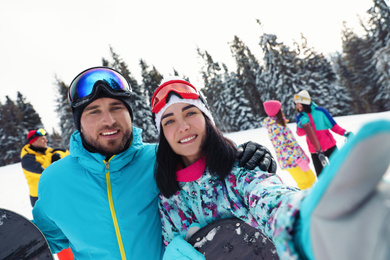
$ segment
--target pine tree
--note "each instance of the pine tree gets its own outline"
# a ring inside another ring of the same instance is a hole
[[[150,71],[149,67],[144,60],[140,60],[141,71],[142,77],[142,85],[143,83],[142,89],[145,91],[141,94],[144,96],[144,101],[149,112],[144,114],[144,123],[143,128],[147,139],[144,141],[153,142],[158,142],[158,134],[152,117],[151,108],[151,99],[154,92],[157,89],[163,78],[163,77],[157,70],[154,66]]]
[[[27,135],[28,131],[31,130],[40,128],[44,128],[40,117],[31,104],[32,103],[26,102],[26,98],[19,92],[17,92],[17,97],[16,104],[19,109],[20,110],[22,115],[20,128],[23,129],[23,134]]]
[[[257,81],[262,94],[262,101],[273,100],[279,100],[282,104],[283,110],[287,118],[293,121],[295,120],[295,110],[292,104],[293,95],[305,88],[301,81],[299,74],[300,65],[301,61],[296,50],[292,50],[287,46],[277,41],[277,36],[270,34],[263,34],[260,39],[260,47],[262,48],[264,55],[264,68],[263,72],[259,77]]]
[[[52,130],[52,134],[49,136],[48,141],[49,139],[48,146],[53,148],[54,149],[58,149],[58,148],[62,149],[66,149],[68,148],[64,148],[62,139],[63,139],[60,133],[58,132],[53,128]]]
[[[148,100],[148,105],[150,105],[151,99],[155,90],[156,90],[163,79],[163,75],[159,73],[157,69],[153,66],[151,70],[144,60],[141,59],[140,62],[141,69],[142,81],[145,91],[147,102]]]
[[[62,81],[56,77],[56,82],[58,94],[57,93],[56,102],[57,104],[55,110],[59,117],[60,121],[59,125],[60,127],[60,131],[62,138],[61,142],[57,148],[69,149],[70,139],[71,135],[76,129],[74,124],[73,115],[72,109],[69,103],[68,96],[69,87]],[[53,134],[54,136],[54,131]]]
[[[20,153],[23,146],[28,143],[26,139],[28,131],[44,127],[39,116],[36,112],[32,105],[28,102],[26,100],[20,92],[17,92],[17,98],[16,103],[6,95],[6,103],[3,105],[0,104],[0,123],[1,127],[0,131],[1,135],[0,140],[0,148],[3,152],[0,161],[0,165],[7,165],[13,163],[20,162]]]
[[[244,90],[238,86],[237,82],[237,75],[233,72],[229,72],[227,67],[223,63],[224,75],[224,80],[223,87],[225,94],[226,98],[224,98],[225,102],[226,109],[229,113],[229,115],[226,119],[230,120],[225,124],[229,125],[230,132],[234,132],[251,129],[255,128],[259,126],[259,121],[256,121],[256,119],[251,108],[249,100],[245,96]]]
[[[133,121],[133,125],[143,130],[142,134],[142,138],[144,142],[155,142],[157,133],[151,130],[155,128],[152,124],[152,116],[150,106],[148,106],[147,96],[145,90],[143,86],[138,84],[137,80],[133,77],[126,63],[122,59],[119,55],[114,52],[112,47],[110,47],[111,57],[113,61],[111,62],[103,58],[103,66],[110,67],[120,72],[126,79],[129,82],[132,89],[132,103]]]
[[[355,113],[365,113],[382,111],[389,107],[389,101],[388,96],[389,90],[386,84],[385,67],[382,59],[386,59],[386,46],[388,45],[390,36],[390,10],[384,0],[373,0],[374,6],[368,10],[369,20],[367,24],[360,22],[366,34],[363,36],[359,36],[350,29],[345,26],[343,30],[343,55],[339,62],[339,73],[340,81],[349,91],[353,100]]]
[[[18,162],[20,162],[20,153],[22,148],[26,143],[26,130],[22,126],[23,113],[15,103],[6,95],[6,102],[1,108],[1,118],[2,134],[3,134],[0,138],[0,149],[2,152],[2,157],[3,165],[6,165]]]
[[[254,118],[250,120],[253,122],[258,122],[256,127],[260,127],[260,121],[261,117],[264,113],[263,107],[262,105],[263,101],[261,98],[261,94],[258,89],[256,80],[259,75],[262,71],[258,61],[245,44],[236,36],[230,46],[233,58],[235,58],[237,70],[236,71],[239,87],[243,89],[245,96],[249,102]]]
[[[203,59],[205,64],[201,73],[204,84],[203,90],[201,90],[205,97],[212,113],[216,125],[220,130],[224,132],[228,132],[230,127],[223,119],[226,119],[227,113],[223,104],[225,96],[223,94],[222,80],[220,74],[220,67],[219,63],[214,62],[211,56],[207,51],[203,52],[198,48],[197,51],[199,56]],[[216,92],[219,95],[215,95]]]
[[[368,12],[371,16],[368,24],[369,26],[368,35],[375,42],[374,49],[376,50],[372,58],[372,62],[376,69],[378,76],[377,82],[378,86],[375,97],[373,101],[378,111],[390,110],[390,95],[389,72],[390,36],[390,9],[384,0],[374,0],[374,5]]]
[[[390,111],[390,40],[387,45],[381,49],[377,51],[374,58],[376,61],[376,68],[381,77],[378,80],[379,86],[378,93],[374,100],[374,102],[378,104],[380,111]]]
[[[324,107],[334,116],[351,114],[350,106],[352,101],[348,91],[343,87],[338,84],[336,75],[330,62],[323,55],[318,53],[312,48],[308,47],[306,38],[302,36],[301,43],[296,43],[298,53],[300,58],[298,74],[301,84],[309,91],[313,101],[320,106]]]

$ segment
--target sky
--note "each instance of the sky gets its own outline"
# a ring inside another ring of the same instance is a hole
[[[310,0],[275,0],[271,1],[257,0],[243,0],[239,1],[225,0],[200,0],[196,1],[174,0],[145,0],[141,1],[121,0],[70,0],[64,1],[42,0],[16,0],[12,1],[0,0],[0,101],[4,102],[7,95],[15,102],[18,90],[31,103],[40,116],[46,129],[51,133],[53,128],[59,129],[59,121],[55,109],[55,100],[57,96],[56,77],[69,85],[76,75],[87,68],[101,65],[102,58],[110,59],[110,47],[123,58],[135,78],[140,82],[140,69],[139,62],[142,58],[148,65],[153,66],[166,77],[172,75],[174,69],[202,88],[200,73],[203,64],[197,53],[196,48],[209,52],[215,61],[226,63],[230,70],[234,70],[234,61],[231,55],[229,44],[236,35],[244,42],[257,57],[261,58],[261,50],[258,44],[260,36],[264,33],[276,34],[279,40],[291,47],[294,41],[299,41],[301,33],[308,39],[308,44],[317,51],[326,55],[341,50],[341,34],[343,21],[347,22],[348,27],[360,29],[358,15],[362,18],[366,17],[366,12],[373,4],[371,0],[330,0],[326,1]],[[261,20],[262,26],[257,23],[257,19]]]

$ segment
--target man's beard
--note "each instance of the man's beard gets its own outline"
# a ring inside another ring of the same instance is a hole
[[[118,141],[116,140],[109,140],[105,146],[101,145],[101,144],[98,140],[93,140],[89,137],[85,135],[83,135],[84,140],[87,145],[90,149],[87,149],[101,154],[107,157],[111,157],[112,156],[120,153],[124,151],[127,147],[130,142],[131,137],[131,133],[130,129],[127,129],[124,133],[122,140],[118,143]]]

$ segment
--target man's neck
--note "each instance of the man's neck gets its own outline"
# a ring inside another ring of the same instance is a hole
[[[31,145],[30,144],[30,148],[35,151],[40,153],[44,154],[47,148],[48,147],[38,147]]]
[[[88,143],[83,136],[82,132],[81,134],[80,132],[81,136],[82,142],[84,148],[88,151],[92,153],[99,153],[105,156],[106,156],[106,161],[107,161],[112,157],[117,154],[119,154],[123,152],[127,149],[128,149],[132,141],[133,136],[131,133],[131,137],[128,140],[124,146],[122,150],[114,154],[111,154],[103,153],[97,149],[93,146]]]

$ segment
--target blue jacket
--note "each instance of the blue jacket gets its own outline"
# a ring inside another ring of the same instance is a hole
[[[141,137],[142,130],[133,127],[133,142],[126,151],[114,156],[107,163],[103,155],[89,152],[83,147],[80,134],[77,130],[71,137],[70,155],[50,166],[43,172],[39,182],[38,195],[39,199],[33,210],[34,221],[46,237],[54,254],[70,246],[76,259],[147,259],[154,260],[162,258],[163,248],[161,233],[161,223],[158,212],[158,191],[153,174],[155,158],[155,145],[143,143]]]

